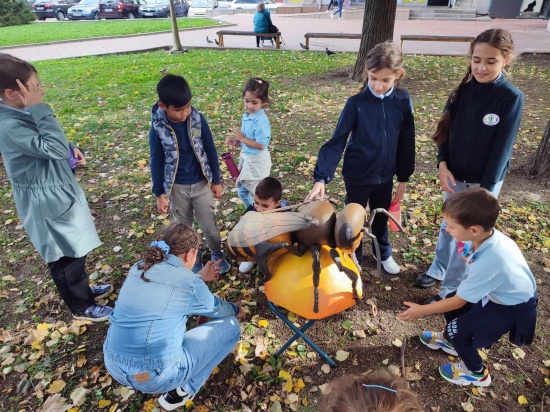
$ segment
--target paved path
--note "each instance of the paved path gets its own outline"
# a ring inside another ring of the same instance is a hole
[[[473,21],[401,20],[396,21],[394,33],[394,41],[398,42],[401,34],[415,34],[476,35],[486,29],[498,27],[507,29],[512,33],[518,54],[526,52],[550,53],[550,32],[546,32],[547,20],[525,19],[500,20]],[[170,48],[172,41],[171,32],[149,35],[69,42],[21,47],[3,48],[1,52],[11,54],[28,61],[44,60],[140,51],[159,49],[165,47]],[[304,37],[305,32],[329,32],[360,33],[362,29],[362,21],[358,19],[331,20],[327,13],[325,18],[313,18],[303,15],[273,15],[272,20],[282,33],[284,41],[283,50],[301,50],[299,42],[305,42]],[[407,42],[403,44],[404,53],[448,55],[459,55],[467,53],[468,47],[467,43],[425,42]],[[193,48],[219,48],[214,44],[209,44],[206,40],[207,35],[212,40],[217,37],[215,33],[220,28],[207,28],[203,29],[180,31],[180,38],[184,47]],[[324,51],[325,47],[335,51],[358,51],[360,40],[330,39],[311,39],[310,51]],[[219,17],[217,19],[235,25],[229,29],[242,30],[252,30],[252,14],[237,14]],[[255,37],[229,36],[224,41],[226,48],[255,48]],[[260,47],[261,50],[274,50],[270,47]]]

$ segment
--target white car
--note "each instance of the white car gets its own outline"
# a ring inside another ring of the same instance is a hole
[[[226,1],[218,1],[218,8],[229,8],[234,10],[237,9],[255,10],[259,1],[257,0],[233,0],[228,2]],[[266,5],[266,9],[273,9],[282,6],[286,5],[283,3],[277,3],[273,0],[263,0]]]

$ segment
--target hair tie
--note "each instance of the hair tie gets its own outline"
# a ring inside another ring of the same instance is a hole
[[[264,82],[260,79],[255,79],[257,83],[258,82],[260,84],[261,84]]]
[[[397,393],[397,391],[393,389],[383,386],[379,385],[363,384],[361,385],[367,388],[374,388],[386,390],[395,393]]]
[[[156,247],[160,249],[166,254],[170,253],[170,247],[165,241],[161,240],[160,241],[154,240],[150,245],[150,247]]]

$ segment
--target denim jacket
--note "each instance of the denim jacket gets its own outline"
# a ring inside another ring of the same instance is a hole
[[[139,368],[144,371],[170,366],[179,361],[183,354],[183,343],[187,320],[190,315],[203,315],[213,318],[237,315],[239,309],[235,304],[227,302],[213,295],[200,276],[194,274],[184,267],[180,259],[169,254],[166,260],[151,267],[144,275],[151,281],[147,283],[139,277],[144,272],[138,268],[139,262],[132,267],[119,293],[115,308],[109,317],[110,325],[104,345],[104,357],[115,362],[124,370],[126,365],[130,369]]]

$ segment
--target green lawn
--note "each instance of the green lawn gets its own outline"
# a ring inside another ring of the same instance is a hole
[[[42,43],[56,41],[71,40],[113,36],[151,33],[171,30],[171,19],[155,19],[151,20],[139,19],[133,20],[76,21],[54,22],[43,23],[36,22],[29,25],[0,28],[0,47]],[[208,19],[197,19],[179,18],[178,23],[179,30],[220,25],[224,23]]]

